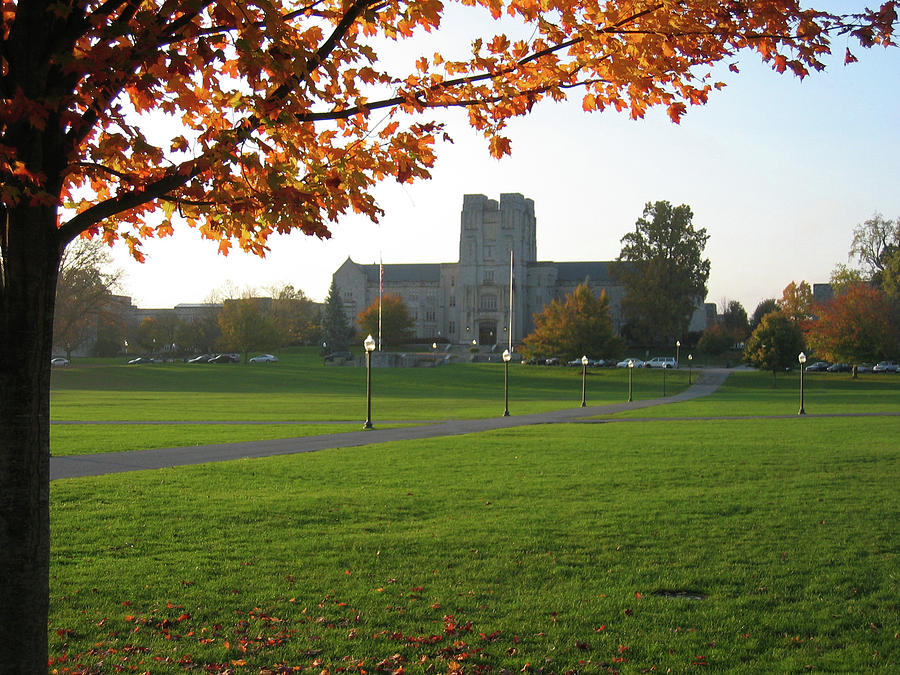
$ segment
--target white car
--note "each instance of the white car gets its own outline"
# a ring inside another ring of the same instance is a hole
[[[273,355],[269,354],[263,354],[256,356],[249,359],[249,363],[271,363],[278,362],[278,358]]]
[[[630,359],[627,358],[616,363],[616,367],[621,368],[627,368],[630,360],[633,364],[633,367],[638,368],[644,366],[644,361],[640,359],[634,358]]]
[[[653,368],[661,368],[668,369],[677,368],[677,363],[674,357],[654,357],[644,363],[644,367]]]
[[[57,357],[50,360],[51,366],[66,366],[70,365],[70,362],[67,358]]]

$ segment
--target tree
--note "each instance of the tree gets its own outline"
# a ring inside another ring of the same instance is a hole
[[[900,247],[900,218],[895,221],[886,219],[879,213],[875,213],[871,218],[856,226],[850,250],[850,258],[858,260],[864,278],[877,287],[882,287],[882,277],[887,266],[889,266]]]
[[[773,386],[775,386],[777,371],[791,368],[798,364],[798,357],[804,348],[803,336],[798,324],[778,310],[765,315],[746,343],[744,351],[744,358],[747,363],[761,370],[771,370],[773,374]]]
[[[175,344],[179,323],[176,318],[170,315],[145,317],[137,327],[133,335],[133,344],[142,351],[155,355],[165,352],[171,352]]]
[[[715,63],[734,61],[739,51],[755,51],[776,70],[802,76],[821,68],[833,34],[851,36],[864,47],[890,43],[897,16],[893,0],[874,10],[845,17],[803,8],[788,0],[662,2],[647,6],[616,0],[599,5],[515,0],[472,0],[495,16],[515,17],[532,37],[528,42],[489,33],[473,41],[471,55],[464,58],[422,57],[408,71],[402,59],[379,59],[378,48],[440,28],[441,2],[350,0],[306,4],[285,0],[233,2],[202,0],[32,0],[4,3],[0,20],[0,269],[0,404],[0,576],[6,580],[0,619],[0,669],[11,672],[38,672],[46,667],[49,555],[49,385],[55,288],[61,253],[69,242],[84,234],[124,241],[139,260],[143,238],[169,235],[177,224],[196,227],[225,254],[232,245],[263,255],[271,233],[295,231],[328,238],[329,224],[351,210],[377,221],[381,213],[372,190],[387,177],[403,183],[428,177],[444,127],[431,120],[433,110],[466,107],[470,124],[484,133],[493,156],[508,154],[511,142],[502,134],[509,118],[528,114],[539,101],[563,99],[567,92],[581,87],[585,111],[615,108],[640,119],[650,106],[664,106],[676,123],[691,104],[704,104],[717,83],[707,74]]]
[[[108,317],[111,308],[113,293],[118,283],[119,273],[107,271],[111,258],[99,240],[78,239],[68,246],[61,261],[56,290],[53,332],[53,343],[66,351],[66,357],[70,359],[73,351],[89,340],[96,338],[99,324]]]
[[[319,343],[322,333],[318,305],[301,291],[290,285],[286,285],[280,288],[270,289],[273,300],[271,308],[272,316],[278,326],[285,344],[302,344],[307,345]]]
[[[324,350],[329,353],[345,350],[349,341],[355,332],[353,328],[349,323],[345,312],[343,302],[340,296],[340,291],[333,280],[325,303],[322,320],[322,334],[324,345]]]
[[[750,328],[747,314],[745,309],[739,301],[733,300],[728,302],[722,317],[722,327],[725,333],[731,337],[733,344],[744,342],[750,333]]]
[[[381,303],[381,328],[382,344],[390,346],[397,346],[408,342],[413,337],[414,322],[403,299],[398,295],[384,294]],[[379,321],[379,302],[377,297],[369,306],[358,314],[356,321],[362,334],[370,334],[377,338]]]
[[[790,319],[798,323],[804,329],[806,325],[813,317],[813,306],[814,300],[811,286],[808,282],[802,281],[798,284],[793,281],[783,290],[782,298],[778,302],[778,309]]]
[[[717,356],[725,353],[734,346],[735,341],[732,335],[727,331],[723,325],[716,324],[711,326],[704,331],[698,342],[697,346],[699,351],[708,355]]]
[[[850,287],[827,302],[816,305],[814,309],[817,319],[810,324],[807,335],[808,341],[816,353],[831,361],[857,364],[867,361],[874,361],[894,355],[900,345],[900,333],[891,320],[891,301],[884,292],[867,284],[857,284]]]
[[[778,301],[774,298],[769,298],[759,302],[754,311],[750,321],[750,327],[751,331],[755,330],[759,325],[765,315],[778,310]]]
[[[624,284],[625,293],[621,307],[630,336],[646,345],[668,345],[685,336],[692,316],[697,306],[706,296],[706,284],[710,270],[710,261],[701,257],[708,238],[705,228],[694,229],[692,222],[693,214],[687,205],[674,207],[667,201],[646,204],[642,217],[636,223],[635,230],[622,237],[623,246],[612,272]]]
[[[221,331],[219,343],[223,350],[234,351],[242,354],[245,363],[251,350],[259,350],[272,349],[280,344],[278,324],[265,309],[263,299],[250,297],[246,298],[226,300],[218,320]]]
[[[585,355],[594,358],[607,357],[621,349],[620,339],[615,336],[607,294],[604,290],[599,297],[595,296],[586,283],[581,283],[562,300],[554,299],[540,312],[534,315],[535,331],[523,339],[525,351],[529,357],[544,358],[552,356],[559,356],[566,360],[573,360]]]

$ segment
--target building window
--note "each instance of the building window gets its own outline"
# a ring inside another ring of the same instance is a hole
[[[494,284],[494,270],[486,270],[483,274],[483,282],[486,284]]]
[[[455,334],[455,322],[450,320],[449,325],[449,331],[450,335]]]
[[[481,295],[480,309],[485,310],[496,310],[497,306],[497,297],[494,295]]]
[[[456,299],[455,294],[451,294],[449,298],[449,306],[451,307],[455,307],[456,305]]]

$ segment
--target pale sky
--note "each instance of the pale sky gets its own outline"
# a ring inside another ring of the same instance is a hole
[[[317,301],[325,298],[333,273],[347,257],[361,263],[453,262],[458,260],[459,217],[464,194],[479,193],[498,200],[501,193],[518,192],[535,201],[539,261],[612,260],[620,253],[622,236],[632,230],[646,203],[663,200],[692,207],[695,227],[705,227],[711,235],[704,254],[711,262],[707,302],[738,299],[750,314],[761,299],[778,296],[790,281],[827,282],[834,265],[846,262],[854,227],[878,212],[891,219],[900,217],[900,48],[864,50],[836,39],[834,65],[801,81],[789,74],[777,75],[750,53],[741,57],[741,75],[721,74],[728,87],[713,93],[707,106],[690,108],[679,126],[671,123],[663,110],[652,111],[645,120],[633,121],[615,112],[584,114],[577,92],[564,104],[544,104],[511,124],[512,156],[499,161],[490,158],[485,141],[456,113],[444,117],[455,143],[438,145],[438,161],[432,180],[409,185],[383,183],[376,193],[385,214],[378,226],[359,216],[347,216],[332,226],[333,238],[324,242],[299,234],[270,238],[271,251],[264,260],[236,251],[225,257],[188,227],[181,227],[174,237],[145,243],[146,264],[131,262],[123,245],[114,248],[115,265],[124,271],[122,290],[141,308],[159,308],[187,302],[201,302],[222,287],[262,290],[289,283]],[[861,61],[845,67],[842,63],[844,47],[849,45]]]

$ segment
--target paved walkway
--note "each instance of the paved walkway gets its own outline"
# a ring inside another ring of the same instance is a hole
[[[377,443],[451,436],[512,427],[577,421],[584,418],[605,415],[694,399],[714,392],[727,378],[730,371],[725,369],[706,369],[697,373],[697,382],[682,393],[668,397],[624,403],[573,408],[534,414],[469,420],[453,420],[416,426],[382,429],[377,427],[371,430],[282,439],[86,455],[51,457],[50,480],[165,468],[214,462],[316,451],[326,449],[362,446]]]

